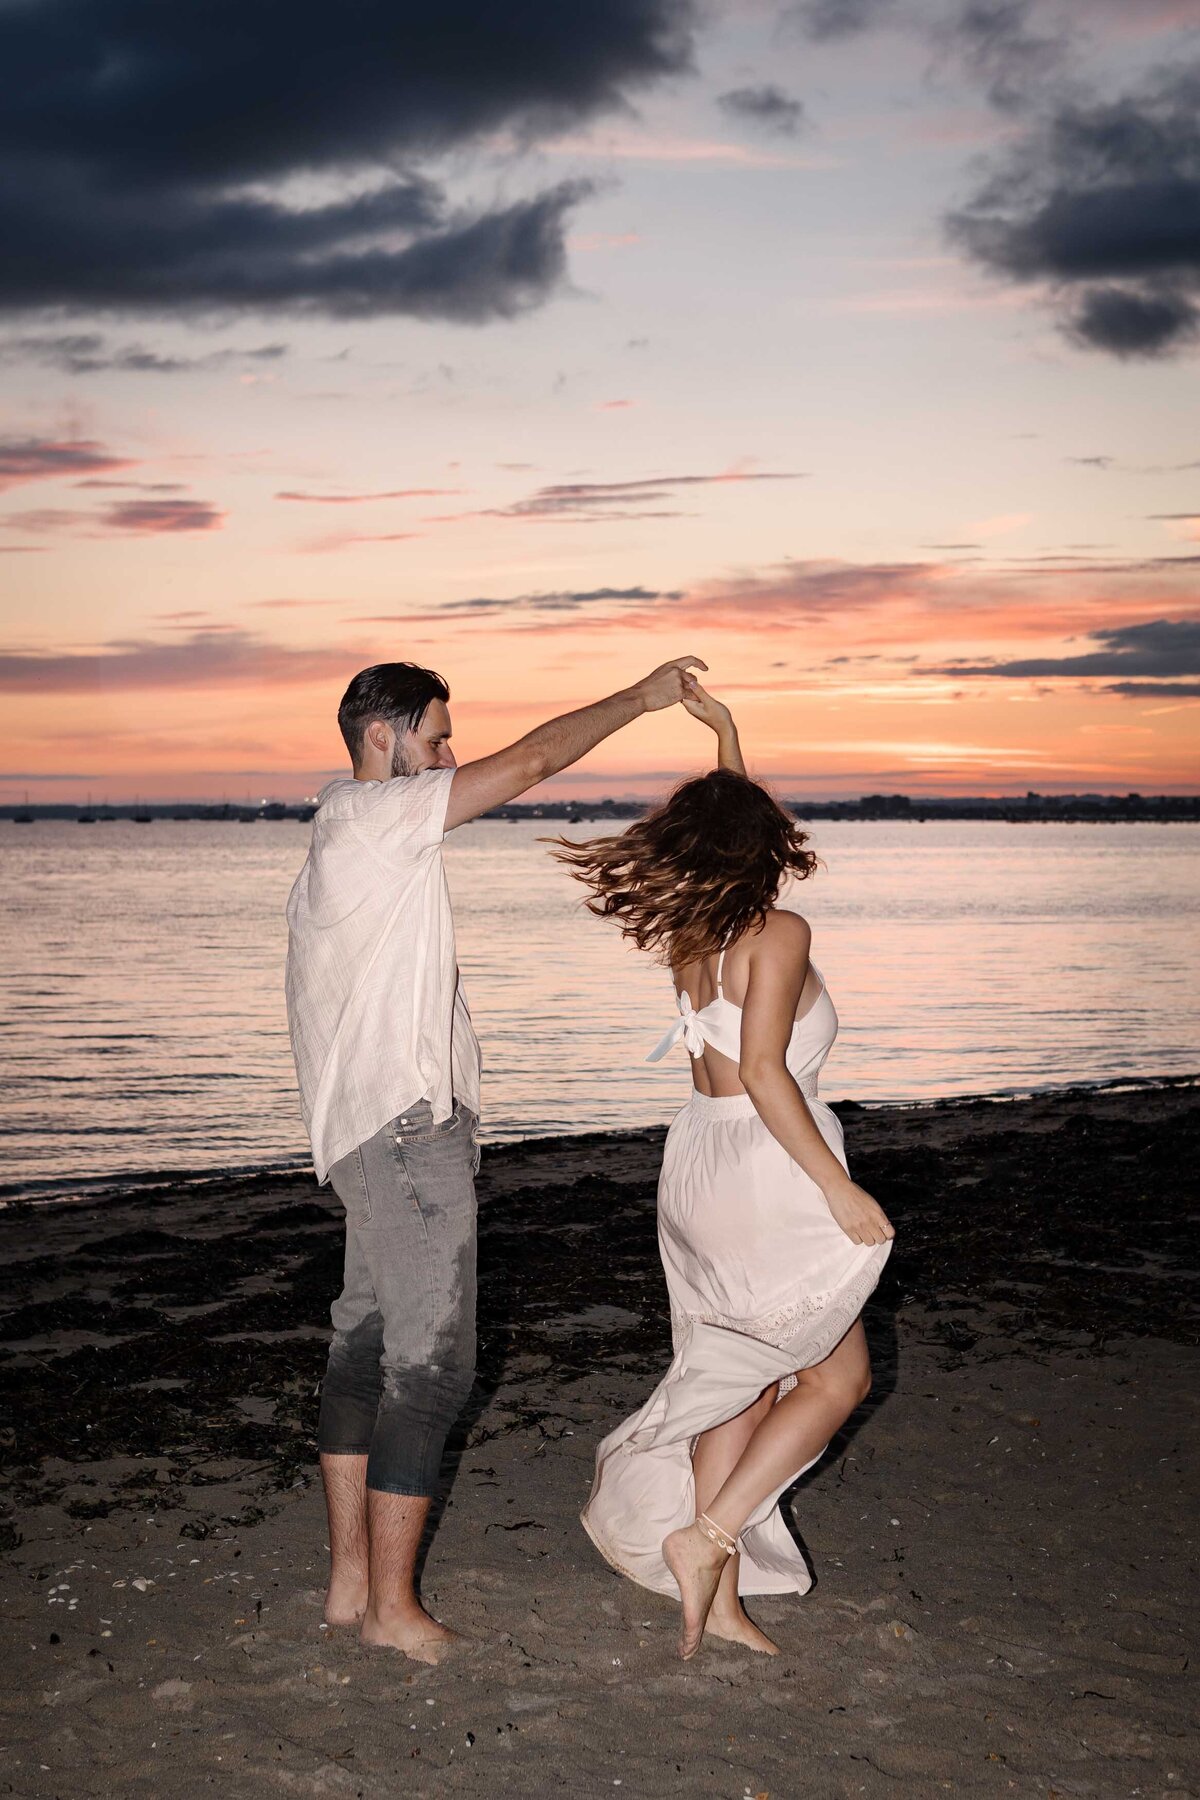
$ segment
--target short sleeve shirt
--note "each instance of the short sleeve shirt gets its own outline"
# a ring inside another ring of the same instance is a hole
[[[456,1098],[479,1114],[480,1055],[457,965],[455,934],[442,850],[453,769],[436,769],[382,781],[334,780],[320,793],[308,856],[288,899],[287,1011],[303,1116],[309,1132],[318,1182],[326,1182],[330,1168],[409,1106],[428,1098],[436,1122],[451,1116]]]

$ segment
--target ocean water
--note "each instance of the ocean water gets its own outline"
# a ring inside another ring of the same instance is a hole
[[[308,1152],[294,1089],[282,989],[286,895],[306,852],[309,826],[297,822],[1,823],[0,828],[0,1195],[82,1193],[159,1173],[306,1165]],[[1200,1066],[1200,994],[1194,971],[1200,892],[1200,831],[1188,826],[817,822],[811,840],[826,865],[791,898],[814,924],[814,953],[842,1019],[822,1094],[877,1104],[1189,1073]],[[665,1122],[686,1096],[690,1075],[683,1050],[653,1068],[643,1061],[674,1012],[668,975],[581,909],[579,889],[536,840],[551,830],[583,838],[601,827],[476,822],[446,843],[462,965],[484,1053],[484,1132],[492,1141]]]

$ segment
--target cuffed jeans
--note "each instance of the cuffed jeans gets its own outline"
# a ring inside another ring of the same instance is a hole
[[[447,1433],[467,1400],[474,1381],[476,1288],[475,1114],[459,1103],[450,1118],[434,1124],[430,1102],[421,1100],[332,1167],[330,1180],[345,1208],[347,1226],[344,1289],[330,1311],[334,1330],[321,1397],[317,1444],[322,1454],[367,1455],[367,1487],[391,1494],[434,1496]]]

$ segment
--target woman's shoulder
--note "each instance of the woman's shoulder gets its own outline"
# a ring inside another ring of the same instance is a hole
[[[811,939],[811,926],[803,915],[791,909],[774,907],[767,909],[759,937],[770,937],[781,944],[807,944]]]
[[[767,911],[761,927],[747,940],[752,958],[792,962],[799,958],[807,958],[811,941],[811,927],[802,914],[786,909],[772,908]]]

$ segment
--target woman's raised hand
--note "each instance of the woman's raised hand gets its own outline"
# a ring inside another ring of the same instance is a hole
[[[718,733],[732,725],[732,716],[728,707],[704,689],[698,681],[693,681],[691,692],[683,697],[682,703],[686,711]]]
[[[895,1237],[894,1229],[881,1207],[865,1190],[848,1178],[845,1182],[825,1191],[826,1201],[837,1224],[854,1243],[861,1245],[880,1245]]]
[[[746,776],[746,770],[740,747],[737,731],[729,708],[701,686],[698,681],[693,680],[691,693],[684,696],[683,703],[685,710],[713,730],[718,740],[718,767]]]

